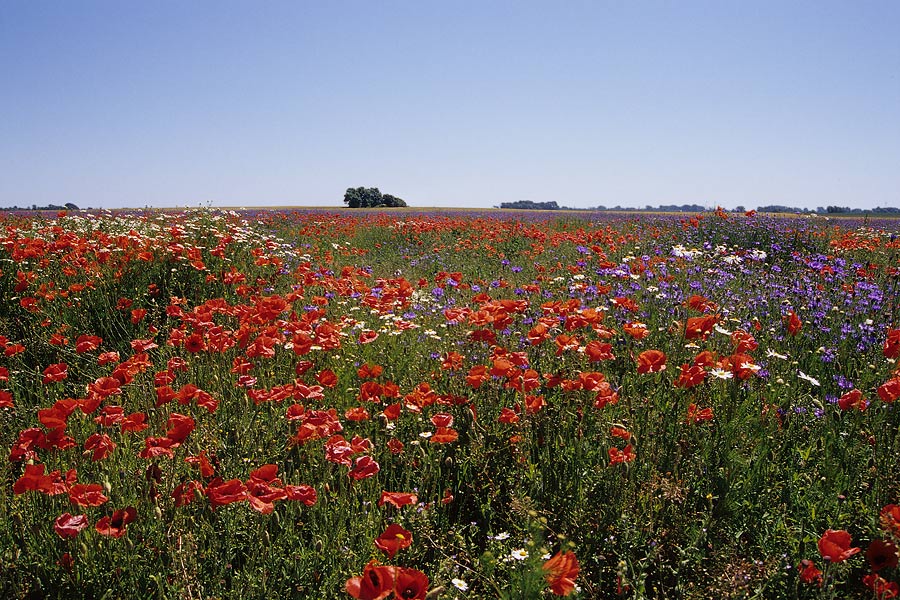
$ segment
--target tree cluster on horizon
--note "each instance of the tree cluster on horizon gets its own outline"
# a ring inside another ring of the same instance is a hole
[[[350,208],[396,207],[407,207],[406,202],[398,197],[388,194],[382,194],[378,188],[371,188],[359,187],[357,188],[348,188],[344,195],[343,202]]]

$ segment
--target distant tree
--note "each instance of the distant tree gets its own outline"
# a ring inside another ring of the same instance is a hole
[[[404,207],[408,205],[400,198],[389,194],[383,195],[378,188],[369,188],[359,187],[357,188],[348,188],[345,193],[343,201],[349,208],[397,207]]]
[[[518,200],[520,201],[500,203],[500,208],[507,209],[543,210],[561,210],[556,201],[540,202],[536,202],[529,200]]]
[[[383,206],[388,207],[406,207],[407,205],[405,201],[398,197],[394,196],[390,194],[385,194],[382,196],[383,202]]]

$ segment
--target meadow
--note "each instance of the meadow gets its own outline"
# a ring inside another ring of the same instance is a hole
[[[335,211],[220,211],[204,210],[0,216],[0,495],[0,598],[523,598],[893,598],[898,594],[897,548],[900,531],[900,368],[899,222],[782,218],[718,211],[692,215]]]

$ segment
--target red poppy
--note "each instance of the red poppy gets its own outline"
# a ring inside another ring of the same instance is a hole
[[[893,359],[900,358],[900,329],[888,329],[887,336],[883,346],[883,355],[887,358]]]
[[[429,581],[427,576],[420,571],[410,568],[398,568],[394,572],[394,591],[396,600],[424,600],[428,592]]]
[[[841,410],[847,411],[855,407],[860,411],[866,410],[868,403],[859,390],[855,389],[842,395],[838,401],[838,404]]]
[[[643,352],[638,356],[637,361],[637,373],[655,373],[665,370],[666,366],[666,354],[659,350],[652,349]]]
[[[623,324],[623,330],[629,335],[636,339],[641,340],[649,336],[649,331],[647,327],[644,323],[636,322],[630,322]]]
[[[755,351],[758,347],[758,343],[752,335],[742,329],[738,329],[732,333],[731,338],[734,348],[734,353],[745,353]]]
[[[70,487],[68,493],[71,502],[79,506],[88,507],[99,506],[108,501],[108,499],[103,493],[103,487],[98,484],[77,484]]]
[[[690,403],[688,409],[686,420],[688,424],[695,424],[700,422],[709,421],[714,418],[712,409],[708,407],[700,410],[695,403]]]
[[[512,409],[507,407],[503,407],[499,416],[498,417],[498,422],[509,424],[513,424],[517,423],[521,419],[518,413]]]
[[[380,376],[383,372],[383,367],[379,365],[366,363],[357,370],[357,374],[360,379],[374,379]]]
[[[167,437],[153,437],[151,436],[144,439],[145,448],[138,453],[139,457],[146,459],[150,459],[162,456],[170,458],[174,458],[174,453],[171,448],[178,445],[173,440]]]
[[[900,506],[893,504],[889,504],[884,506],[880,512],[880,521],[883,530],[890,533],[895,537],[900,537]]]
[[[702,367],[685,364],[680,367],[680,373],[678,378],[674,384],[677,387],[686,388],[690,388],[700,384],[705,380],[706,372]]]
[[[197,494],[203,494],[204,490],[202,485],[200,482],[191,480],[178,485],[173,491],[171,495],[172,495],[176,507],[180,507],[192,502]]]
[[[361,332],[358,338],[358,344],[368,344],[375,341],[379,336],[378,332],[369,330]]]
[[[430,438],[429,441],[434,444],[451,443],[458,439],[458,433],[455,429],[447,427],[438,427],[434,433]]]
[[[610,430],[610,435],[625,440],[629,440],[632,434],[628,430],[618,426],[613,426]]]
[[[117,446],[107,434],[95,433],[86,440],[84,445],[85,451],[93,451],[92,458],[94,462],[102,460],[110,455]]]
[[[336,386],[338,382],[337,376],[330,370],[326,369],[316,375],[316,379],[321,386],[328,388],[332,388]]]
[[[128,431],[133,432],[139,432],[147,428],[146,417],[145,413],[132,413],[123,419],[120,426],[122,432]]]
[[[388,420],[396,420],[399,416],[402,408],[401,403],[397,403],[386,406],[382,412]]]
[[[184,459],[186,463],[199,467],[202,478],[210,478],[215,474],[215,470],[207,455],[207,451],[203,450],[197,456],[188,456]]]
[[[610,301],[612,304],[629,312],[637,312],[640,308],[638,304],[632,299],[625,297],[616,297]]]
[[[107,364],[118,363],[120,360],[120,356],[118,352],[112,351],[101,353],[98,357],[98,365],[102,366]]]
[[[365,407],[359,407],[353,407],[346,410],[344,414],[345,418],[350,421],[366,421],[371,417]]]
[[[712,367],[717,364],[718,360],[716,353],[706,350],[697,354],[694,359],[693,365],[701,368]]]
[[[89,526],[88,518],[85,514],[74,516],[67,512],[59,516],[54,523],[54,530],[62,539],[75,538],[81,531]]]
[[[44,385],[54,382],[58,382],[67,378],[67,363],[57,363],[47,366],[43,371],[43,377],[42,381]]]
[[[136,519],[136,509],[130,506],[124,509],[115,511],[111,517],[107,516],[100,519],[95,526],[95,530],[102,535],[116,538],[120,538],[125,534],[127,525]]]
[[[894,402],[900,395],[900,378],[895,377],[890,380],[878,388],[877,392],[882,401],[889,403]]]
[[[416,494],[404,492],[393,492],[383,491],[378,502],[378,506],[384,506],[385,503],[390,504],[399,509],[404,506],[418,503],[418,498]]]
[[[622,451],[615,447],[611,447],[608,451],[610,461],[610,465],[632,462],[636,457],[631,444],[628,444]]]
[[[387,447],[392,454],[401,454],[404,448],[404,444],[400,440],[396,438],[391,438],[386,444]]]
[[[542,568],[545,572],[545,578],[553,593],[560,596],[566,596],[574,591],[575,581],[580,572],[580,566],[574,553],[560,551],[555,555],[544,563]]]
[[[895,582],[889,582],[876,573],[872,573],[863,577],[863,584],[872,591],[877,600],[890,600],[897,597],[900,592],[900,586]]]
[[[14,494],[18,495],[28,491],[33,491],[48,492],[52,481],[50,476],[45,474],[45,465],[41,464],[26,464],[24,474],[14,482],[13,490]]]
[[[884,568],[892,568],[898,566],[898,559],[897,548],[892,542],[878,539],[875,539],[867,548],[865,555],[872,571],[878,571]]]
[[[85,353],[97,349],[102,342],[102,338],[91,335],[80,335],[76,340],[76,344],[75,349],[77,353]]]
[[[25,346],[21,344],[18,343],[7,346],[4,350],[5,356],[10,357],[17,355],[25,351]]]
[[[374,561],[370,561],[365,567],[362,576],[352,577],[346,581],[345,586],[347,593],[358,600],[385,600],[394,590],[394,567],[383,566],[377,565]]]
[[[718,320],[715,315],[707,315],[699,317],[691,317],[686,320],[685,335],[685,339],[698,339],[705,340],[712,332]]]
[[[10,408],[14,407],[13,397],[10,391],[6,390],[0,390],[0,408]]]
[[[364,456],[357,458],[353,467],[349,472],[348,476],[353,479],[358,481],[372,476],[379,472],[380,468],[379,464],[369,456]]]
[[[247,488],[241,480],[237,479],[233,479],[223,482],[220,477],[210,482],[206,490],[206,494],[210,504],[214,508],[237,502],[243,501],[247,499]]]
[[[799,318],[794,311],[790,311],[784,318],[784,321],[787,328],[789,335],[796,336],[802,328],[802,322]]]
[[[614,360],[615,356],[612,352],[612,344],[595,340],[588,343],[585,347],[585,354],[588,358],[590,363],[608,360]]]
[[[835,530],[827,529],[818,542],[818,548],[823,558],[828,561],[834,563],[843,561],[859,552],[861,548],[855,547],[851,547],[852,539],[850,534],[845,530]]]
[[[374,540],[374,545],[388,556],[389,559],[393,559],[397,552],[402,549],[408,548],[412,542],[412,536],[410,532],[399,525],[395,523],[388,526],[384,532]]]
[[[286,493],[286,498],[295,501],[299,501],[308,506],[313,506],[317,501],[317,493],[315,489],[308,485],[286,485],[284,489]]]
[[[806,584],[817,584],[821,587],[823,583],[823,573],[818,569],[813,561],[807,559],[803,559],[798,566],[799,577],[802,582]]]

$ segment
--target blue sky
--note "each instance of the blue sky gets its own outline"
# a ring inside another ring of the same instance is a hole
[[[416,206],[488,206],[524,199],[581,207],[698,203],[703,205],[900,206],[900,2],[694,2],[390,2],[175,2],[44,2],[4,0],[0,14],[0,206],[74,202],[83,207],[306,205],[340,205],[346,187],[377,187]]]

